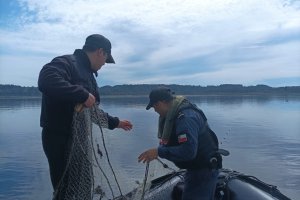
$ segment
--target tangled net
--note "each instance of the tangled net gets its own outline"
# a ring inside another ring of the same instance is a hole
[[[96,105],[90,108],[85,108],[80,112],[74,112],[72,128],[72,136],[68,148],[68,158],[66,168],[58,186],[55,190],[53,199],[75,200],[90,200],[95,198],[100,199],[105,198],[110,199],[115,197],[113,186],[117,183],[120,194],[121,191],[108,157],[105,145],[102,128],[108,128],[108,121],[107,114]],[[93,137],[93,124],[95,124],[100,130],[102,134],[102,142],[101,148],[99,144],[95,144],[95,140]],[[107,176],[109,171],[115,179],[115,183],[113,185],[110,179],[111,175]],[[104,153],[102,153],[102,146],[105,150],[106,159],[102,159]],[[94,175],[99,174],[99,170],[102,175],[96,178]],[[99,159],[101,159],[101,166],[100,167]],[[110,191],[110,195],[106,192],[104,191]]]
[[[103,132],[102,128],[108,128],[108,119],[107,114],[96,105],[90,108],[85,108],[80,112],[74,112],[72,127],[72,136],[68,146],[68,156],[66,168],[62,177],[53,195],[53,200],[82,200],[105,199],[123,200],[152,199],[147,193],[151,186],[152,175],[144,178],[145,181],[137,187],[128,195],[123,195],[115,173],[111,164],[105,144]],[[156,167],[151,163],[151,170],[156,170]],[[92,134],[95,133],[99,133],[99,128],[101,134]],[[150,172],[149,174],[153,174],[155,172]],[[148,176],[148,170],[146,175]]]

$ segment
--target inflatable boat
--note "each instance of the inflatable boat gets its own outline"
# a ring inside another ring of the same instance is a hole
[[[279,191],[276,186],[271,185],[264,182],[253,176],[250,176],[233,170],[227,169],[221,169],[218,177],[218,181],[215,194],[215,200],[292,200],[286,196]],[[173,172],[152,180],[150,188],[145,192],[137,199],[137,193],[142,191],[137,188],[125,195],[115,198],[116,200],[129,199],[162,200],[177,200],[181,199],[182,192],[183,186],[184,170],[181,170]]]

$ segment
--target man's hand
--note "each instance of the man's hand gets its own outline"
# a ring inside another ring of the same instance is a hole
[[[141,154],[140,155],[138,158],[138,162],[141,162],[142,160],[143,163],[152,161],[153,160],[157,158],[158,156],[158,152],[157,148],[152,148],[154,149],[150,149],[146,151]]]
[[[131,130],[133,126],[130,121],[124,120],[120,120],[118,125],[117,128],[121,128],[125,130],[126,131],[127,131]]]
[[[84,106],[90,108],[88,107],[92,107],[95,103],[95,98],[90,92],[89,95],[88,99],[84,102]]]

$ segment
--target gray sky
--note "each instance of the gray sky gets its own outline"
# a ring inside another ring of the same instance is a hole
[[[38,0],[0,0],[0,84],[12,84],[26,86],[37,86],[37,80],[39,72],[42,66],[57,56],[65,54],[72,54],[74,49],[82,47],[87,36],[94,33],[102,34],[111,40],[113,46],[112,51],[116,64],[107,64],[100,71],[97,79],[99,86],[123,84],[159,84],[218,85],[227,83],[249,85],[265,84],[273,86],[300,85],[300,0],[166,0]]]

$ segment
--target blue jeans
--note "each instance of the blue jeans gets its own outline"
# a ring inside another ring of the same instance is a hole
[[[183,196],[182,200],[213,200],[217,181],[217,179],[219,172],[218,170],[200,169],[202,170],[187,170],[186,175],[185,173],[184,185]]]

